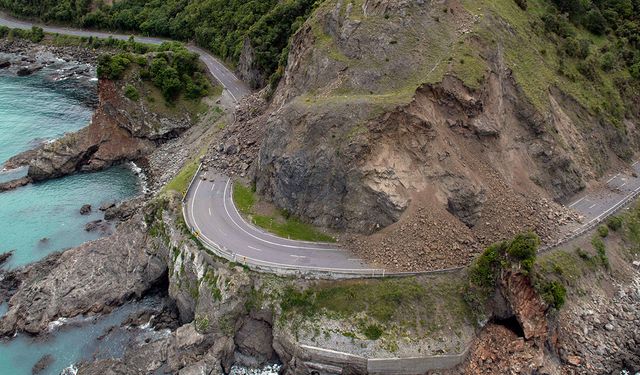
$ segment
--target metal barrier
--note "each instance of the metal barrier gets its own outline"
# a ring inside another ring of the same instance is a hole
[[[419,272],[388,272],[384,269],[351,269],[329,268],[283,264],[253,258],[237,254],[230,250],[211,242],[206,238],[198,236],[198,241],[207,249],[216,255],[229,261],[243,265],[257,272],[277,274],[283,276],[294,276],[302,278],[336,279],[361,278],[406,277],[412,276],[444,274],[457,272],[463,270],[466,266]],[[537,253],[543,253],[558,247],[580,236],[593,229],[621,208],[640,195],[640,187],[625,198],[585,225],[569,235],[564,237],[553,244],[547,245],[539,249]],[[182,199],[182,213],[186,224],[193,228],[188,216],[186,204],[192,186],[198,177],[202,169],[201,162]]]

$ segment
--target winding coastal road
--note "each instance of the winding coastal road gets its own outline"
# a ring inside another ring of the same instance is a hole
[[[199,172],[185,198],[185,218],[188,224],[206,246],[228,259],[245,264],[257,265],[272,269],[321,270],[325,272],[350,273],[356,274],[380,272],[384,271],[369,269],[361,260],[353,258],[350,253],[334,245],[291,240],[278,237],[264,231],[246,222],[236,209],[232,199],[232,188],[230,178],[220,175],[211,175]],[[247,85],[236,77],[223,63],[206,51],[196,46],[188,45],[189,50],[198,53],[210,72],[223,86],[235,102],[251,92]],[[33,26],[41,27],[45,32],[84,37],[112,38],[122,40],[129,40],[128,35],[37,24],[17,20],[0,13],[0,25],[12,28],[29,29]],[[152,37],[134,36],[137,42],[157,45],[171,40]]]
[[[295,241],[274,236],[246,222],[237,210],[232,199],[232,184],[230,178],[213,172],[203,172],[199,169],[185,197],[184,204],[184,214],[187,224],[207,247],[227,259],[248,265],[257,266],[273,272],[285,270],[294,271],[318,271],[346,275],[385,275],[385,270],[371,269],[359,259],[355,259],[349,252],[331,244]],[[601,187],[584,193],[567,206],[585,217],[580,227],[567,234],[567,237],[580,233],[605,219],[640,194],[640,163],[638,161],[631,165],[632,169],[629,174],[621,173],[611,176]],[[187,46],[192,51],[198,53],[212,75],[223,85],[225,90],[235,102],[251,92],[248,86],[240,80],[221,62],[203,49],[193,46]],[[52,26],[36,25],[43,28],[46,32],[85,37],[113,38],[127,41],[129,35],[117,34]],[[13,19],[0,13],[0,25],[13,28],[30,29],[34,24]],[[169,40],[160,38],[136,36],[137,41],[150,44],[160,44]]]
[[[197,233],[201,240],[207,244],[223,251],[226,257],[240,263],[258,265],[273,268],[292,268],[341,272],[365,273],[383,270],[367,270],[367,266],[360,260],[350,257],[349,253],[332,244],[295,241],[275,236],[247,223],[233,204],[231,178],[212,172],[206,172],[198,175],[186,197],[186,219],[193,232]]]
[[[236,102],[241,98],[251,92],[247,85],[242,81],[218,59],[206,51],[198,47],[191,45],[186,46],[191,51],[199,54],[201,59],[206,65],[211,74],[220,82]],[[130,35],[112,33],[89,30],[84,30],[55,26],[42,25],[14,19],[0,12],[0,26],[22,29],[30,29],[34,26],[42,27],[45,32],[82,37],[112,38],[122,40],[128,40]],[[158,45],[171,40],[160,38],[139,36],[135,36],[135,40],[142,43]]]

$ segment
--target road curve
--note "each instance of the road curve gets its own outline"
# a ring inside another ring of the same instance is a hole
[[[255,264],[275,268],[304,269],[345,272],[368,272],[366,265],[359,259],[355,259],[335,245],[296,241],[280,238],[265,232],[247,223],[237,211],[231,197],[231,184],[229,178],[221,175],[208,176],[204,173],[197,175],[185,199],[185,210],[187,223],[199,236],[202,241],[221,250],[238,262]],[[188,45],[189,50],[198,53],[212,75],[220,82],[235,101],[250,93],[248,86],[237,78],[223,63],[206,51],[196,46]],[[0,25],[12,28],[29,29],[33,26],[41,27],[45,32],[84,37],[113,38],[127,41],[129,35],[44,25],[17,20],[0,13]],[[161,38],[136,36],[136,41],[144,43],[157,45],[170,40]]]
[[[247,85],[236,77],[234,73],[230,70],[218,59],[203,49],[192,45],[187,45],[188,49],[193,52],[198,53],[210,72],[225,88],[235,101],[250,93],[250,90]],[[53,26],[42,25],[14,19],[5,15],[0,12],[0,26],[6,26],[12,28],[25,29],[29,29],[33,26],[41,27],[45,32],[84,37],[112,38],[122,40],[128,40],[130,35],[112,33]],[[157,45],[171,40],[160,38],[139,36],[135,36],[136,41],[143,43]]]
[[[223,251],[234,260],[241,263],[283,268],[308,269],[341,272],[361,272],[368,269],[366,264],[359,259],[354,259],[349,253],[332,244],[296,241],[278,237],[264,231],[246,222],[233,204],[231,180],[227,177],[211,172],[205,172],[198,175],[187,194],[185,206],[187,223],[193,232],[197,232],[201,240],[207,244]]]

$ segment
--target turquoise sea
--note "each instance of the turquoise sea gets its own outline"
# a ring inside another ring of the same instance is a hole
[[[0,252],[14,250],[14,254],[6,267],[14,268],[42,259],[49,253],[78,245],[86,241],[96,239],[101,234],[85,232],[84,226],[87,222],[101,218],[102,213],[97,210],[102,203],[120,201],[139,194],[141,188],[138,178],[131,169],[122,166],[96,173],[75,175],[19,188],[15,190],[0,193]],[[7,72],[0,71],[0,165],[13,155],[36,146],[42,142],[49,141],[87,125],[92,115],[96,96],[95,82],[85,77],[82,82],[73,78],[62,81],[54,81],[55,72],[46,69],[30,77],[19,78]],[[34,340],[25,336],[19,336],[9,340],[0,340],[0,375],[31,375],[31,367],[45,354],[51,354],[56,362],[42,374],[59,374],[62,369],[83,358],[88,360],[97,347],[97,339],[110,325],[117,324],[130,312],[137,308],[135,303],[101,319],[78,320],[57,330],[45,340]],[[0,182],[25,174],[25,170],[0,172]],[[95,208],[90,216],[79,215],[79,209],[84,204],[90,204]],[[121,342],[111,346],[102,341],[101,350],[122,346]],[[6,312],[7,304],[0,302],[0,317]]]
[[[134,195],[140,190],[137,177],[129,168],[117,167],[103,172],[88,174],[81,174],[31,185],[11,191],[0,193],[0,252],[15,250],[9,263],[10,267],[20,266],[40,259],[54,251],[78,245],[83,242],[97,238],[99,234],[84,232],[84,225],[89,221],[99,219],[101,214],[97,209],[101,203],[123,200]],[[93,110],[87,103],[92,102],[90,96],[96,96],[95,83],[59,81],[53,81],[46,70],[36,75],[22,78],[8,74],[0,76],[0,164],[19,152],[32,148],[41,142],[53,140],[68,132],[84,127],[89,123]],[[78,209],[84,204],[90,204],[95,208],[91,216],[81,216]],[[14,177],[25,172],[19,171],[0,175],[5,181],[10,174]],[[74,83],[78,88],[74,90]]]

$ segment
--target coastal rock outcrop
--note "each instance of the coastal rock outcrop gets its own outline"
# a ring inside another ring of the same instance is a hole
[[[121,162],[137,160],[153,151],[162,139],[174,137],[192,125],[188,114],[181,113],[163,116],[149,111],[141,101],[135,103],[125,100],[119,92],[115,81],[100,80],[98,87],[100,103],[90,125],[75,133],[69,134],[53,143],[44,145],[29,164],[28,175],[35,181],[59,177],[80,171],[97,171]]]
[[[7,336],[17,332],[36,334],[46,332],[50,323],[59,318],[107,312],[133,298],[138,298],[155,285],[162,283],[166,276],[166,265],[148,244],[144,222],[139,218],[120,226],[114,235],[81,245],[61,253],[55,253],[38,262],[21,269],[8,272],[0,283],[0,289],[10,296],[8,313],[0,320],[0,336]]]

